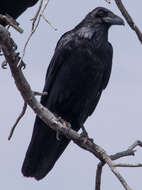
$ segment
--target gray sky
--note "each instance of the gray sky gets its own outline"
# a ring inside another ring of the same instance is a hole
[[[124,150],[136,140],[142,140],[141,126],[142,120],[142,64],[141,59],[142,51],[142,47],[135,34],[126,23],[126,26],[115,26],[110,29],[109,34],[109,40],[113,46],[114,53],[112,74],[108,86],[104,92],[97,108],[92,116],[88,120],[85,125],[90,137],[94,138],[95,142],[102,146],[110,154]],[[0,123],[1,127],[0,140],[0,188],[5,189],[13,189],[17,190],[32,189],[36,190],[43,189],[60,189],[64,190],[81,189],[93,190],[95,181],[95,173],[98,160],[89,153],[79,148],[76,144],[71,143],[58,161],[50,174],[42,180],[38,182],[33,179],[23,177],[20,171],[27,147],[29,143],[32,132],[35,115],[29,107],[26,114],[18,126],[10,143],[7,139],[10,129],[23,106],[23,101],[14,83],[8,67],[7,71],[0,69],[1,92],[0,105]],[[108,5],[105,1],[101,0],[90,1],[74,0],[70,1],[62,0],[51,0],[46,11],[46,17],[59,29],[55,32],[45,21],[41,21],[40,26],[30,42],[24,60],[28,64],[24,72],[30,82],[33,90],[42,91],[46,70],[53,54],[57,41],[63,33],[71,29],[81,21],[89,11],[93,10],[96,6],[103,6],[109,8],[117,14],[121,15],[115,4]],[[11,29],[12,35],[18,46],[18,50],[21,51],[27,38],[31,28],[31,23],[29,20],[35,13],[37,6],[26,11],[18,20],[25,31],[22,35]],[[131,187],[136,190],[141,189],[142,183],[141,177],[142,172],[142,168],[130,169],[119,169]],[[102,190],[112,189],[119,190],[124,189],[106,166],[103,171],[102,186]],[[141,13],[142,1],[123,1],[138,26],[142,29]],[[133,163],[142,162],[142,151],[139,147],[135,157],[124,158],[119,161]]]

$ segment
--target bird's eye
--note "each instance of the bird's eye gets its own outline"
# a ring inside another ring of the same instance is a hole
[[[103,17],[107,16],[107,12],[102,10],[100,10],[97,15],[99,17]]]

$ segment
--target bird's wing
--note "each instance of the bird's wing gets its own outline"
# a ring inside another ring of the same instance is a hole
[[[47,71],[45,80],[45,84],[44,89],[43,91],[49,93],[50,91],[51,86],[52,86],[57,75],[57,73],[60,69],[60,68],[70,57],[70,49],[67,45],[66,47],[56,50],[55,51],[55,52],[52,58],[48,68]],[[41,98],[41,102],[44,106],[44,102],[45,103],[47,98],[46,96],[42,96]]]
[[[47,96],[42,96],[41,101],[43,105],[48,107],[51,111],[59,113],[71,112],[76,115],[81,114],[85,121],[87,117],[92,114],[99,100],[102,90],[105,88],[109,78],[111,69],[111,55],[104,57],[103,54],[101,58],[100,53],[94,51],[94,48],[92,44],[89,40],[81,40],[76,43],[71,41],[61,48],[57,48],[49,66],[46,76],[46,79],[44,89],[48,94]],[[105,62],[107,65],[106,67]]]

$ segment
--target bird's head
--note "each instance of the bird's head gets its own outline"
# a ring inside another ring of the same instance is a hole
[[[86,19],[89,23],[91,22],[93,24],[104,24],[109,27],[112,25],[124,25],[124,23],[123,19],[116,15],[114,13],[107,9],[102,7],[98,7],[92,11],[86,16],[85,21]]]

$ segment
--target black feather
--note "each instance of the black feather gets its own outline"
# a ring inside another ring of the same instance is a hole
[[[16,19],[28,8],[35,5],[38,1],[39,0],[1,0],[0,10],[0,14],[4,15],[8,15],[15,19]],[[0,24],[4,25],[5,27],[6,23],[2,22],[0,22]]]
[[[102,16],[98,16],[100,10],[105,11],[107,15],[118,17],[105,8],[97,8],[90,13],[89,13],[83,21],[76,27],[72,30],[64,34],[59,41],[55,50],[55,52],[48,69],[45,82],[44,91],[49,93],[41,98],[41,103],[50,110],[60,116],[65,120],[71,123],[73,129],[77,131],[80,129],[86,120],[93,112],[100,98],[102,92],[106,87],[110,76],[112,64],[112,47],[108,40],[108,30],[111,24],[105,23]],[[62,153],[70,141],[62,136],[59,142],[56,138],[56,133],[42,122],[38,117],[36,117],[33,134],[25,159],[22,169],[23,176],[33,177],[38,180],[43,178],[53,167],[55,163]]]

